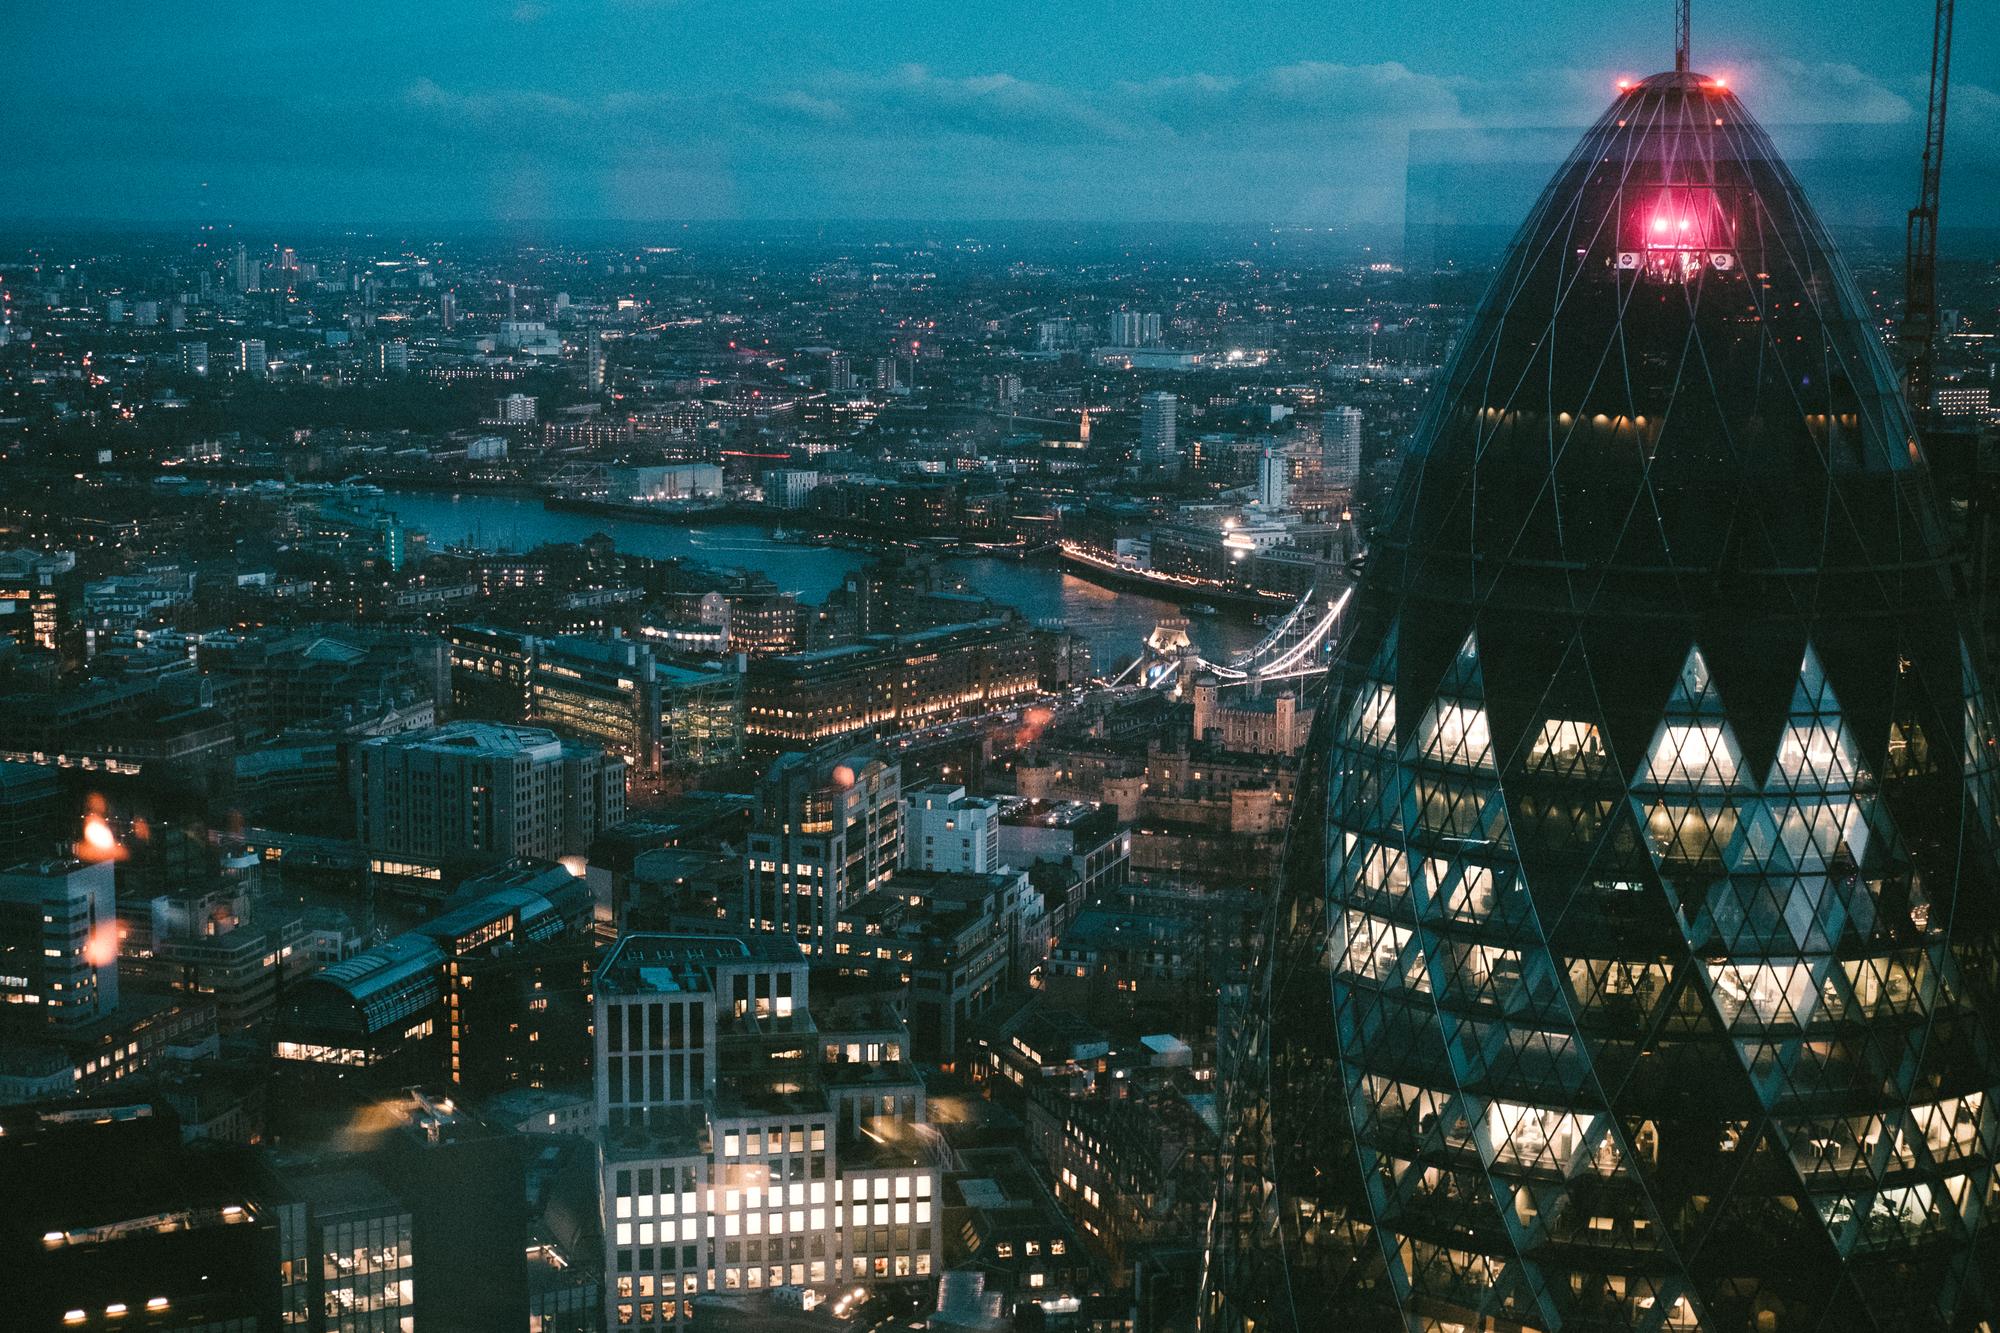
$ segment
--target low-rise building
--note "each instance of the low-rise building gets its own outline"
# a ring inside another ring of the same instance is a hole
[[[581,1052],[564,1061],[552,1052],[575,1044],[588,1022],[588,1012],[572,1005],[587,983],[588,969],[567,947],[588,937],[594,912],[588,887],[559,864],[518,860],[462,886],[459,904],[413,929],[312,974],[282,997],[272,1025],[272,1054],[289,1073],[310,1080],[352,1080],[370,1088],[419,1083],[492,1088],[516,1078],[527,1083],[580,1076]],[[554,1009],[529,1010],[533,995],[511,990],[524,1010],[481,1021],[486,1000],[468,998],[483,980],[499,986],[499,975],[523,971],[528,992],[540,979]],[[569,1012],[570,1027],[543,1033],[543,1018],[558,1019]],[[519,1052],[546,1043],[553,1054],[529,1060]]]
[[[1115,808],[1095,802],[1018,798],[1001,803],[998,832],[1000,858],[1006,864],[1033,872],[1037,867],[1060,866],[1071,872],[1059,892],[1044,893],[1049,932],[1059,936],[1085,906],[1116,891],[1131,878],[1132,837]]]
[[[1193,712],[1192,736],[1196,743],[1213,745],[1229,752],[1293,756],[1302,748],[1310,729],[1314,712],[1293,689],[1277,689],[1267,694],[1259,690],[1234,690],[1225,695],[1215,676],[1198,675],[1192,690]]]

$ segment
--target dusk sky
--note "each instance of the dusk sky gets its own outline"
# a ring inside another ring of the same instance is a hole
[[[46,0],[11,0],[0,13],[9,70],[7,151],[0,158],[0,217],[47,219],[428,223],[606,219],[976,219],[1265,222],[1382,227],[1400,223],[1410,135],[1581,125],[1603,108],[1616,77],[1671,66],[1671,6],[1664,0],[1540,0],[1536,3],[1124,0],[1115,3],[886,0],[365,0],[337,6],[138,2],[87,10]],[[1926,0],[1775,0],[1727,5],[1696,3],[1696,67],[1725,74],[1768,126],[1865,123],[1853,141],[1907,156],[1907,192],[1913,192],[1931,40]],[[2000,26],[1980,4],[1960,13],[1945,210],[1947,225],[1993,225],[2000,123]],[[1898,219],[1909,200],[1884,192],[1859,204],[1865,220]]]

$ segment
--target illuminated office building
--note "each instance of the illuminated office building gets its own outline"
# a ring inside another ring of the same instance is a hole
[[[1233,1159],[1210,1263],[1206,1316],[1216,1329],[1983,1329],[2000,1311],[1996,913],[2000,913],[2000,721],[1965,640],[1931,474],[1865,302],[1773,145],[1719,79],[1672,72],[1626,87],[1560,170],[1511,246],[1412,442],[1307,753],[1265,979],[1243,1042],[1227,1045]]]
[[[459,625],[448,630],[454,705],[467,712],[512,721],[535,721],[599,742],[642,772],[709,766],[741,759],[744,740],[743,675],[723,665],[696,670],[661,661],[648,643],[622,637],[536,636],[479,625]]]
[[[940,1257],[939,1170],[923,1146],[928,1127],[925,1089],[908,1057],[907,1028],[888,996],[842,992],[820,1007],[811,1003],[807,962],[781,939],[639,934],[621,938],[598,972],[596,1094],[605,1249],[606,1324],[613,1329],[671,1329],[695,1319],[695,1299],[702,1294],[805,1286],[826,1295],[860,1285],[931,1277]]]
[[[805,652],[758,658],[750,664],[745,689],[748,740],[769,750],[809,746],[872,729],[904,730],[1001,709],[1036,694],[1039,689],[1034,628],[1025,622],[994,618],[899,634],[871,635],[855,643]]]

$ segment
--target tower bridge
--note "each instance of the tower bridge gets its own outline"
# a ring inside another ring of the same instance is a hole
[[[1210,661],[1190,638],[1184,617],[1159,621],[1131,663],[1103,683],[1114,688],[1175,689],[1198,672],[1212,675],[1223,688],[1319,676],[1327,670],[1353,589],[1346,586],[1329,600],[1316,585],[1273,625],[1263,639],[1249,650],[1232,655],[1227,662]]]

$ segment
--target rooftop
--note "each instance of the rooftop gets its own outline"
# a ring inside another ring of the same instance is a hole
[[[673,934],[632,934],[619,939],[598,969],[596,979],[601,993],[612,995],[702,993],[714,990],[713,967],[757,961],[800,963],[804,959],[790,940],[764,936]]]
[[[1060,829],[1077,828],[1105,811],[1106,807],[1096,802],[1071,800],[1055,801],[1040,799],[1018,798],[1002,803],[1001,818],[1003,824],[1035,826]]]
[[[562,752],[563,743],[555,733],[547,729],[482,721],[459,721],[428,730],[374,739],[365,747],[456,754],[469,754],[495,758],[512,758],[527,752],[535,759],[552,759]]]

